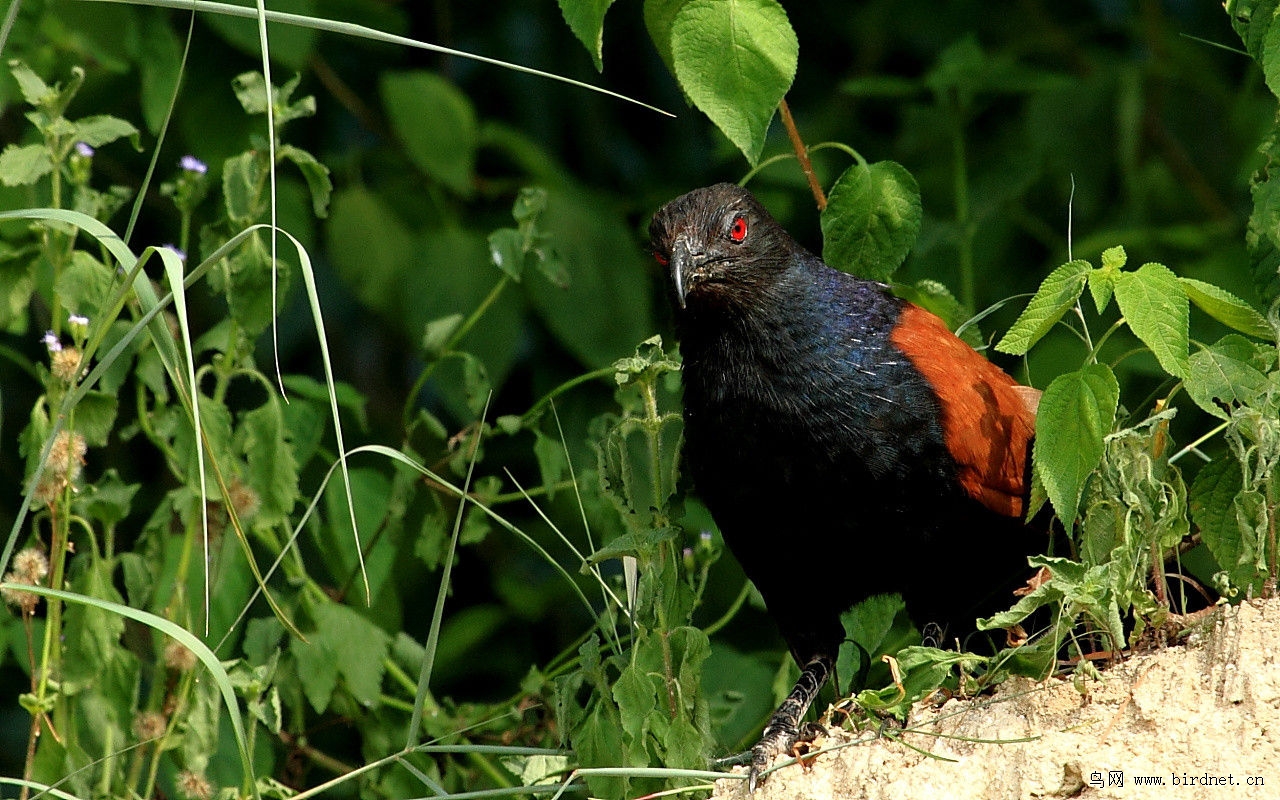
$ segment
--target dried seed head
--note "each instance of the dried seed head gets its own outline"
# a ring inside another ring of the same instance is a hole
[[[239,519],[244,520],[251,520],[257,513],[261,505],[260,497],[254,489],[241,481],[238,477],[233,477],[228,488],[228,498]]]
[[[83,435],[73,431],[63,430],[58,433],[50,452],[47,468],[49,472],[60,476],[64,476],[66,480],[71,481],[79,477],[80,470],[84,463],[87,450],[87,444]]]
[[[184,770],[179,773],[177,782],[180,795],[189,800],[209,800],[213,793],[213,789],[210,783],[202,774],[188,770]]]
[[[68,384],[74,383],[79,375],[82,359],[81,351],[77,347],[67,346],[51,353],[51,372],[58,378]]]
[[[188,672],[195,667],[197,660],[195,654],[188,648],[176,640],[170,639],[167,643],[164,650],[164,661],[167,667],[178,672]]]
[[[8,605],[20,611],[25,615],[33,613],[38,604],[40,599],[39,595],[20,589],[6,586],[0,590],[0,595]],[[3,576],[3,582],[26,585],[34,585],[22,576],[10,571]]]
[[[164,715],[155,711],[144,711],[137,714],[133,721],[132,729],[134,734],[139,741],[149,741],[163,736],[167,727],[167,721]]]
[[[31,547],[20,551],[15,555],[13,563],[15,574],[24,578],[23,582],[35,585],[42,584],[44,579],[48,574],[49,566],[47,557],[43,551],[37,548]]]

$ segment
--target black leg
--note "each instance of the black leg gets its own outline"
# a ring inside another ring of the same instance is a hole
[[[806,663],[795,686],[776,712],[771,717],[763,732],[761,740],[751,749],[751,765],[749,771],[749,792],[753,792],[758,784],[761,772],[766,768],[771,757],[788,752],[798,739],[800,721],[821,689],[830,678],[833,668],[833,658],[828,655],[816,655]]]

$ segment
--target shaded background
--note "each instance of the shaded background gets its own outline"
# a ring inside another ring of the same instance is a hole
[[[485,246],[489,231],[511,225],[510,206],[520,186],[544,186],[551,200],[544,220],[570,277],[567,291],[532,273],[503,296],[460,346],[482,359],[496,391],[490,416],[520,413],[561,382],[630,354],[642,339],[671,330],[661,273],[643,251],[648,217],[659,204],[698,185],[742,178],[749,165],[683,97],[647,39],[638,2],[618,2],[607,17],[602,75],[550,2],[396,3],[371,0],[299,0],[270,7],[352,22],[589,81],[674,112],[675,119],[573,87],[454,57],[272,25],[275,81],[301,76],[296,96],[315,95],[318,113],[288,126],[285,139],[309,150],[332,170],[336,190],[327,219],[314,219],[297,172],[281,168],[281,223],[305,243],[317,270],[337,375],[367,399],[367,423],[354,442],[401,443],[405,403],[427,409],[455,433],[473,419],[450,368],[439,369],[417,399],[407,400],[424,364],[421,342],[428,321],[476,308],[499,278]],[[1154,260],[1258,302],[1243,246],[1250,174],[1260,166],[1255,149],[1275,110],[1256,68],[1238,47],[1222,8],[1202,2],[949,2],[930,7],[871,0],[857,3],[791,3],[787,9],[800,41],[799,69],[789,102],[807,142],[844,141],[870,160],[898,160],[919,180],[924,204],[923,234],[898,277],[940,280],[977,309],[1032,290],[1068,253],[1095,261],[1105,247],[1125,245],[1132,265]],[[27,0],[3,56],[23,59],[48,80],[64,79],[71,65],[84,65],[89,77],[69,114],[115,113],[144,129],[141,154],[120,143],[99,152],[94,166],[103,181],[137,188],[151,153],[190,16],[158,9],[84,2]],[[437,669],[436,693],[479,702],[510,696],[528,669],[566,648],[589,624],[548,566],[511,538],[491,535],[461,552]],[[260,67],[253,23],[196,17],[187,71],[160,160],[162,180],[186,153],[217,167],[262,129],[262,119],[245,117],[229,87],[233,76]],[[464,109],[424,106],[424,128],[408,132],[389,117],[383,93],[395,76],[420,69],[450,81],[475,118],[476,161],[461,177],[423,172],[407,152],[447,135],[429,124]],[[25,470],[15,443],[40,387],[0,358],[0,526],[12,526]],[[437,579],[408,536],[396,567],[398,592],[368,616],[389,630],[424,636]],[[820,252],[818,217],[796,163],[786,160],[759,173],[750,186],[801,242]],[[14,663],[20,629],[9,625],[10,647],[0,668],[0,773],[19,771],[28,718],[12,699],[27,683]],[[585,443],[588,420],[611,406],[611,383],[602,379],[559,398],[558,407],[574,463],[590,465],[595,457]],[[761,611],[749,607],[717,639],[723,648],[761,654],[755,681],[766,685],[783,657],[778,638]],[[91,454],[90,473],[115,465],[144,486],[134,516],[170,487],[158,459],[141,445],[120,445]],[[321,375],[309,319],[295,282],[280,322],[284,371]],[[1005,367],[1038,387],[1080,360],[1079,343],[1064,335]],[[484,455],[489,475],[508,468],[528,486],[538,482],[529,436],[496,441]],[[978,276],[967,298],[956,267],[958,179],[966,184]],[[178,223],[172,204],[152,188],[134,244],[172,242]],[[0,343],[37,359],[49,310],[38,306],[12,319]],[[716,565],[702,623],[720,616],[742,582],[728,557]],[[0,83],[0,144],[31,136],[8,75]],[[1123,361],[1125,401],[1139,403],[1161,380],[1152,360]],[[825,186],[849,164],[848,156],[827,149],[814,157]],[[1005,329],[1023,304],[1015,299],[982,323],[987,340]],[[0,209],[39,204],[21,190],[2,188]],[[226,313],[212,296],[196,311],[199,329]],[[554,520],[575,519],[573,499],[562,494],[548,506]],[[536,537],[546,526],[528,511],[511,511]],[[764,154],[790,151],[776,124]],[[1199,425],[1191,415],[1179,418],[1175,435]],[[1134,344],[1117,336],[1112,357]],[[706,524],[691,503],[691,529]],[[548,548],[577,568],[547,534]]]

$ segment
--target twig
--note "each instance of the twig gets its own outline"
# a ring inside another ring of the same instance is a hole
[[[814,172],[807,148],[797,129],[785,98],[780,101],[778,106],[782,121],[794,149],[802,170],[805,175],[816,202],[819,211],[825,210],[827,203],[827,198]]]

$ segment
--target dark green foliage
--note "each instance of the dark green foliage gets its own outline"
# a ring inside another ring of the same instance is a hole
[[[11,707],[0,775],[29,777],[77,796],[198,796],[201,790],[279,797],[335,779],[350,796],[404,797],[562,782],[573,767],[706,767],[706,757],[750,746],[791,668],[680,472],[679,355],[649,338],[668,325],[658,271],[647,265],[640,232],[657,205],[696,186],[740,177],[809,248],[938,312],[973,344],[1026,358],[1004,365],[1046,392],[1036,462],[1043,500],[1072,532],[1070,550],[1035,559],[1044,579],[988,627],[1052,618],[1028,645],[983,658],[920,646],[892,597],[852,611],[840,676],[869,675],[861,707],[891,714],[940,685],[971,693],[1010,673],[1043,675],[1060,656],[1119,646],[1177,614],[1197,590],[1234,599],[1275,590],[1280,445],[1276,299],[1280,297],[1276,2],[1144,6],[1140,12],[1034,1],[994,15],[987,4],[781,4],[772,0],[435,4],[269,2],[270,10],[314,15],[324,29],[271,21],[271,79],[264,78],[257,19],[143,6],[26,0],[12,5],[0,99],[0,472],[7,476],[3,578],[11,591],[36,582],[71,596],[8,594],[0,661]],[[677,121],[578,89],[403,45],[426,38],[607,86],[678,113]],[[785,94],[830,205],[818,214],[774,109]],[[579,780],[593,796],[630,797],[673,784],[640,772]],[[1200,571],[1166,580],[1190,546]],[[728,39],[742,43],[742,60],[721,58]],[[443,580],[442,623],[431,624]]]

